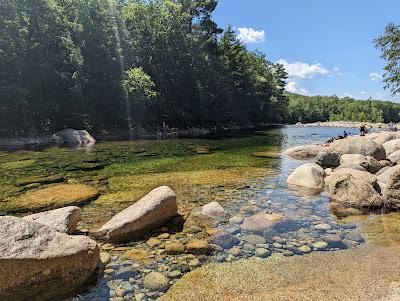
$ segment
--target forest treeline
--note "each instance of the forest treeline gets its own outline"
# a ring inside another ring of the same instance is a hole
[[[210,17],[217,4],[217,0],[158,0],[121,2],[101,0],[0,0],[0,135],[23,135],[50,132],[67,127],[88,129],[94,132],[107,131],[111,133],[126,130],[129,122],[134,131],[140,128],[180,127],[257,124],[267,122],[284,122],[288,99],[284,95],[286,72],[282,66],[268,61],[264,54],[247,50],[232,28],[221,29]]]
[[[372,100],[358,100],[348,97],[340,98],[336,96],[309,96],[287,93],[287,97],[289,98],[287,122],[292,123],[300,122],[305,123],[324,121],[350,121],[373,122],[383,122],[388,123],[393,122],[400,123],[400,104],[388,101]]]
[[[287,76],[284,66],[272,62],[261,52],[248,50],[231,27],[222,29],[213,21],[212,14],[217,5],[217,0],[22,0],[15,1],[0,0],[0,136],[28,136],[49,133],[68,127],[87,129],[93,133],[126,133],[129,127],[134,132],[145,130],[157,130],[170,127],[186,128],[193,127],[244,126],[268,123],[284,123],[332,120],[399,121],[399,106],[388,102],[364,102],[334,97],[307,97],[284,93]],[[392,38],[394,30],[389,28],[384,36],[375,43],[385,50],[400,39]],[[392,82],[396,81],[397,75],[393,71]]]

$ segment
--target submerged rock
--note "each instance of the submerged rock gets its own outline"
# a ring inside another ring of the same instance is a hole
[[[177,211],[176,194],[167,186],[162,186],[153,190],[134,204],[117,214],[97,231],[97,235],[102,239],[114,242],[122,242],[131,240],[139,237],[149,231],[163,224],[172,218],[177,215]]]
[[[4,210],[7,212],[23,212],[32,211],[36,212],[45,209],[50,209],[62,207],[70,205],[78,205],[85,204],[96,199],[100,195],[96,188],[81,184],[58,184],[49,187],[32,191],[29,191],[10,201],[4,204]]]
[[[296,188],[297,187],[315,190],[317,191],[322,189],[324,185],[324,181],[325,173],[324,169],[319,165],[315,163],[308,163],[300,166],[295,169],[289,176],[286,181],[288,185],[292,188]]]
[[[152,291],[166,291],[169,287],[169,282],[168,278],[161,273],[157,272],[152,272],[150,273],[144,277],[144,287],[149,290]]]
[[[283,156],[284,155],[291,157],[295,159],[306,159],[313,158],[320,152],[326,150],[326,149],[323,145],[317,144],[313,144],[309,145],[306,145],[296,146],[288,149],[283,152]]]
[[[32,221],[48,226],[60,232],[64,233],[71,234],[76,231],[77,225],[81,218],[81,212],[79,207],[74,206],[66,207],[34,214],[23,217],[23,219],[28,221]]]
[[[99,264],[99,252],[96,242],[85,236],[70,236],[38,223],[27,221],[17,217],[5,216],[0,218],[0,300],[42,300],[55,299],[60,300],[90,280]]]
[[[260,234],[264,234],[264,232],[268,232],[273,230],[273,228],[281,222],[282,222],[284,218],[283,215],[272,213],[265,213],[261,212],[249,217],[245,218],[243,222],[240,226],[242,230],[246,231]]]
[[[80,145],[90,145],[95,143],[97,141],[85,130],[65,129],[63,130],[58,132],[54,134],[52,138],[54,142],[61,143]]]
[[[185,275],[164,295],[157,300],[164,301],[179,301],[183,300],[200,301],[241,300],[262,301],[269,300],[273,301],[284,300],[298,301],[309,300],[321,301],[352,300],[398,300],[398,286],[392,285],[398,281],[398,272],[400,268],[397,251],[380,248],[363,247],[354,249],[334,252],[314,252],[306,256],[276,257],[272,260],[252,259],[220,264],[208,264]]]

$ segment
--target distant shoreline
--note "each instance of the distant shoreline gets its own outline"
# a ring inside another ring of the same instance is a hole
[[[370,128],[380,129],[384,130],[389,129],[389,124],[383,123],[358,122],[346,121],[334,121],[330,122],[326,122],[302,123],[298,123],[294,124],[294,126],[303,127],[327,127],[354,128],[358,128],[362,125],[365,125]]]

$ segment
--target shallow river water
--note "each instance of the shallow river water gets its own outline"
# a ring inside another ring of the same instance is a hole
[[[305,127],[285,127],[233,137],[206,139],[185,139],[177,140],[98,143],[91,150],[76,150],[61,148],[53,148],[35,151],[0,152],[0,169],[2,173],[0,191],[0,212],[9,213],[18,207],[17,201],[27,193],[47,186],[43,185],[20,186],[15,184],[32,177],[62,176],[68,183],[84,183],[99,190],[100,198],[83,207],[83,216],[79,229],[84,233],[89,233],[117,212],[131,204],[156,186],[169,185],[177,194],[179,212],[186,220],[192,211],[211,201],[218,201],[226,211],[226,216],[205,230],[192,225],[178,226],[172,224],[156,230],[143,240],[119,246],[105,244],[101,245],[102,251],[111,254],[111,261],[105,268],[105,273],[100,275],[96,285],[72,300],[155,300],[165,293],[150,291],[144,288],[143,278],[155,270],[167,276],[170,286],[186,273],[210,262],[233,262],[240,259],[257,257],[266,260],[274,256],[301,256],[314,252],[334,252],[341,249],[357,248],[366,244],[383,245],[398,245],[400,237],[400,219],[398,214],[378,215],[340,220],[331,213],[328,198],[323,194],[312,197],[302,197],[287,188],[285,181],[293,169],[305,162],[278,155],[283,150],[296,145],[325,141],[343,132],[341,128]],[[233,247],[226,248],[214,246],[209,255],[167,254],[164,248],[167,240],[184,244],[192,239],[206,239],[218,230],[224,230],[238,240]],[[264,237],[243,231],[228,219],[234,216],[240,220],[260,212],[281,213],[286,219],[271,237]],[[150,246],[145,242],[151,237],[157,238],[162,245]],[[130,250],[139,250],[135,257],[124,257],[124,253]],[[350,129],[350,133],[356,133],[357,129]]]

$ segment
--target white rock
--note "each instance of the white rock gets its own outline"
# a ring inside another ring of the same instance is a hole
[[[73,206],[66,207],[30,215],[23,217],[24,220],[36,222],[53,228],[59,232],[71,234],[76,230],[77,225],[80,220],[81,216],[81,212],[79,207]]]
[[[218,202],[214,201],[207,204],[202,207],[201,213],[207,216],[214,217],[219,217],[224,215],[225,214],[225,210],[224,209]]]
[[[324,184],[325,171],[322,167],[315,163],[308,163],[302,165],[298,167],[291,173],[287,179],[286,183],[292,186],[318,190],[323,188]]]

